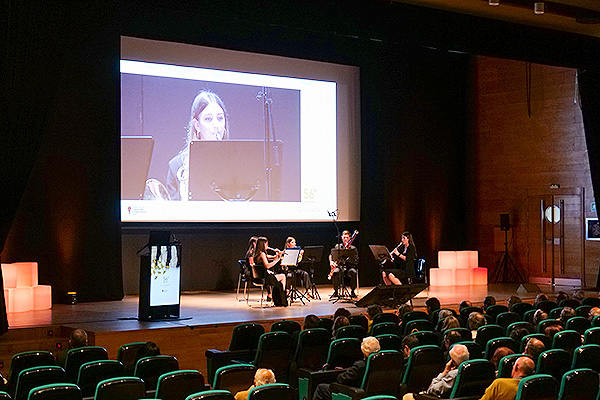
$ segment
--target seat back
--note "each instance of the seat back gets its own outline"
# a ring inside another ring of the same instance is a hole
[[[403,334],[406,335],[414,332],[421,331],[434,331],[435,328],[429,320],[421,319],[419,320],[415,320],[411,321],[404,325],[404,329]]]
[[[367,334],[366,330],[362,326],[354,325],[346,325],[348,326],[343,326],[337,329],[335,333],[335,339],[352,338],[356,338],[362,340]]]
[[[591,328],[591,322],[589,319],[579,316],[578,316],[570,318],[571,319],[567,320],[566,329],[569,330],[573,330],[577,331],[580,335],[583,335],[587,329]]]
[[[14,396],[14,388],[20,372],[29,368],[41,366],[55,366],[56,362],[52,353],[45,351],[28,351],[19,353],[13,355],[11,360],[8,377],[8,389],[10,394]]]
[[[409,335],[416,337],[419,341],[419,345],[438,345],[438,339],[437,335],[433,332],[425,331],[417,331],[419,332],[414,332]]]
[[[357,314],[353,315],[347,316],[350,323],[350,325],[357,325],[362,327],[365,331],[365,333],[368,329],[368,318],[364,315],[360,314]]]
[[[297,368],[304,368],[310,370],[320,370],[326,362],[330,344],[331,336],[329,332],[322,328],[314,328],[312,329],[304,330],[299,333],[296,351],[294,358]]]
[[[401,379],[401,375],[403,370],[403,356],[400,352],[392,350],[385,350],[370,354],[367,360],[365,372],[361,386],[367,396],[372,395],[388,395],[397,396]]]
[[[276,331],[285,332],[291,335],[295,332],[299,332],[301,329],[301,325],[297,321],[289,320],[280,320],[282,321],[277,321],[272,324],[270,330],[271,332]]]
[[[547,319],[539,322],[537,327],[536,330],[538,333],[544,333],[544,330],[549,326],[554,325],[558,325],[562,328],[564,329],[564,325],[561,321],[553,319]]]
[[[589,313],[590,311],[593,307],[586,305],[581,305],[575,309],[577,316],[581,316],[587,318],[589,318]]]
[[[250,364],[232,364],[220,368],[216,371],[213,383],[213,389],[224,390],[234,393],[245,390],[252,385],[257,368]]]
[[[77,385],[81,390],[83,397],[93,397],[98,383],[106,379],[120,377],[124,376],[124,366],[120,361],[114,360],[102,360],[98,361],[93,361],[83,364],[80,368],[77,380]]]
[[[574,369],[588,368],[600,374],[600,345],[591,344],[589,345],[584,345],[576,348],[573,354],[573,360],[571,368]]]
[[[403,377],[402,382],[406,385],[408,392],[417,393],[423,390],[427,389],[432,379],[440,373],[444,368],[445,362],[442,349],[439,346],[427,345],[415,347],[411,350]]]
[[[396,323],[392,322],[380,322],[382,323],[373,324],[371,328],[371,336],[375,336],[383,334],[395,334],[401,337],[402,333],[400,330],[400,326]]]
[[[465,327],[467,326],[467,322],[469,315],[473,312],[478,312],[482,314],[483,316],[484,312],[484,311],[482,307],[468,306],[470,307],[465,307],[460,310],[460,318],[461,326]]]
[[[168,372],[159,376],[156,391],[156,398],[164,400],[184,400],[191,395],[202,391],[206,389],[203,375],[199,371],[193,370],[179,370],[177,371]]]
[[[571,366],[571,356],[566,350],[560,349],[550,349],[541,353],[536,364],[536,374],[545,374],[553,376],[557,381],[562,378],[563,374],[569,370]]]
[[[275,399],[280,400],[296,400],[297,395],[295,390],[290,386],[286,384],[278,383],[273,383],[255,387],[251,389],[248,395],[248,400],[271,400]]]
[[[496,373],[493,365],[490,361],[481,359],[473,359],[460,364],[450,397],[451,398],[473,396],[481,397],[484,393],[486,389],[493,381],[496,377]]]
[[[550,375],[541,374],[522,378],[519,384],[515,400],[556,400],[558,395],[558,381]]]
[[[461,344],[466,346],[469,352],[469,358],[472,359],[479,359],[483,357],[483,350],[479,344],[475,342],[471,341],[462,341],[453,344],[449,347],[451,348],[456,344]]]
[[[562,378],[558,398],[558,400],[578,400],[597,399],[599,388],[599,376],[597,372],[586,368],[581,369],[574,369],[564,374]]]
[[[482,326],[477,329],[477,334],[475,340],[483,349],[485,349],[489,340],[505,336],[505,329],[498,325],[492,324]]]
[[[331,332],[333,325],[333,319],[326,317],[321,317],[319,318],[320,320],[319,327],[322,328],[326,329]]]
[[[28,396],[28,400],[82,400],[82,394],[80,389],[77,385],[69,383],[60,383],[58,384],[51,384],[39,386],[31,390]]]
[[[586,330],[584,334],[584,340],[583,344],[585,345],[590,344],[600,344],[600,327],[593,327],[591,328]]]
[[[503,357],[498,363],[497,378],[511,378],[512,374],[512,370],[518,358],[523,357],[530,357],[523,354],[511,354]]]
[[[179,369],[179,363],[175,357],[166,355],[158,355],[156,356],[152,356],[144,357],[137,361],[134,371],[134,376],[142,379],[145,383],[147,391],[156,389],[158,378],[165,373],[175,371]]]
[[[361,348],[361,340],[354,338],[347,338],[343,339],[338,339],[331,342],[328,353],[325,370],[331,370],[339,368],[349,368],[357,361],[364,358]]]
[[[563,311],[563,307],[557,307],[553,309],[552,309],[548,315],[548,318],[551,319],[557,319],[559,318],[562,311]]]
[[[593,307],[600,307],[600,299],[595,297],[587,297],[582,300],[581,305],[587,305]]]
[[[108,360],[108,355],[107,351],[104,347],[96,346],[88,346],[84,347],[76,348],[68,350],[65,363],[65,370],[70,383],[76,383],[80,367],[87,362],[101,360]]]
[[[596,315],[592,320],[592,327],[600,327],[600,315]]]
[[[460,333],[461,337],[461,341],[472,341],[472,334],[470,330],[466,328],[462,327],[458,327],[460,328],[454,328],[448,329],[444,331],[444,335],[449,332],[452,331],[456,331]]]
[[[548,300],[546,301],[541,301],[533,305],[536,309],[540,309],[549,314],[553,309],[558,307],[557,303],[553,301]]]
[[[396,314],[392,313],[388,313],[382,312],[383,313],[376,314],[373,318],[372,322],[372,326],[376,325],[377,324],[387,322],[391,322],[397,324],[399,323],[398,317]]]
[[[571,298],[567,298],[562,300],[558,303],[559,307],[570,307],[574,309],[575,309],[581,305],[581,303],[579,300]]]
[[[516,322],[510,323],[506,328],[505,332],[505,336],[509,336],[510,338],[510,333],[515,329],[522,328],[527,330],[528,334],[529,334],[533,333],[533,327],[530,323],[523,321],[518,321]]]
[[[376,336],[379,342],[380,348],[382,350],[390,350],[401,351],[401,346],[402,340],[399,336],[391,334],[385,334]]]
[[[293,353],[292,336],[285,332],[267,332],[260,336],[258,347],[255,358],[252,364],[258,368],[267,368],[272,369],[275,374],[277,380],[284,383],[288,381],[289,367]]]
[[[504,305],[496,304],[490,306],[485,310],[485,314],[490,317],[491,321],[495,321],[498,315],[502,313],[509,312],[508,306]]]
[[[66,373],[61,367],[55,366],[45,366],[41,367],[34,367],[26,369],[20,372],[16,382],[15,391],[13,398],[15,400],[27,400],[30,390],[36,387],[50,384],[61,383],[68,383],[68,379]]]
[[[245,324],[240,324],[234,327],[228,351],[247,350],[256,350],[258,346],[258,342],[260,337],[265,331],[264,327],[257,323],[243,323]]]
[[[137,355],[140,349],[146,345],[146,342],[134,342],[132,343],[124,344],[120,346],[118,350],[116,359],[122,363],[124,368],[124,372],[125,376],[132,375],[137,361]]]
[[[123,400],[138,400],[146,397],[145,383],[141,378],[135,377],[121,377],[119,378],[112,378],[99,382],[96,389],[94,400],[112,400],[116,399]]]
[[[496,325],[503,326],[501,327],[505,328],[505,332],[507,332],[507,329],[511,324],[521,322],[521,318],[519,314],[512,312],[504,312],[497,315],[495,321]]]
[[[520,345],[513,339],[508,337],[500,337],[498,338],[492,339],[487,342],[484,359],[490,360],[494,354],[497,349],[501,347],[506,347],[510,349],[515,353],[519,352]]]
[[[559,349],[563,349],[569,352],[571,356],[576,348],[582,345],[582,340],[581,335],[577,331],[569,330],[565,330],[555,334],[553,340],[552,344],[552,348]]]
[[[414,320],[428,320],[430,319],[428,314],[424,311],[416,310],[412,311],[410,311],[405,313],[402,317],[402,324],[405,324]]]
[[[208,390],[188,396],[186,400],[234,400],[234,395],[230,392],[226,390]],[[248,388],[244,388],[244,390],[246,389]]]
[[[532,304],[526,303],[520,302],[522,303],[517,303],[513,304],[510,311],[519,314],[521,317],[522,320],[524,317],[525,312],[530,311],[528,310],[533,310],[534,308]]]

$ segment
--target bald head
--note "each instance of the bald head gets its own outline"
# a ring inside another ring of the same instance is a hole
[[[545,350],[545,346],[543,342],[541,340],[534,338],[530,338],[527,342],[525,349],[524,354],[529,355],[532,359],[537,360],[537,359],[541,353]]]
[[[520,378],[532,375],[534,373],[535,365],[533,360],[529,357],[524,356],[517,359],[513,367],[511,378]]]

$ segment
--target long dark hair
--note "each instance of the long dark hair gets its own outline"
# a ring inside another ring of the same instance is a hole
[[[267,253],[266,252],[267,248],[266,242],[267,244],[268,240],[266,237],[260,237],[257,239],[256,246],[254,252],[254,256],[255,260],[256,260],[259,254],[263,252]]]
[[[412,245],[415,251],[415,257],[417,253],[417,251],[412,234],[408,231],[404,231],[401,235],[407,237],[409,242],[409,246],[411,246]]]

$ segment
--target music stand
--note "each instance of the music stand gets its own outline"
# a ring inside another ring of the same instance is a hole
[[[284,255],[281,261],[281,267],[287,267],[288,270],[292,272],[292,277],[290,285],[289,296],[290,303],[293,303],[295,298],[301,301],[303,305],[305,304],[304,300],[305,296],[299,292],[295,284],[296,276],[296,269],[299,256],[301,250],[298,246],[297,248],[286,248],[284,251]]]
[[[310,270],[311,286],[307,291],[307,295],[310,291],[311,298],[321,300],[320,296],[317,289],[314,278],[314,264],[320,262],[321,258],[324,248],[324,246],[305,246],[304,249],[303,258],[301,263],[310,263]]]
[[[340,285],[337,291],[337,296],[332,295],[329,300],[336,299],[332,302],[336,303],[342,299],[352,301],[350,294],[347,289],[345,283],[346,262],[354,253],[354,249],[341,249],[335,248],[331,250],[331,254],[332,260],[337,262],[337,268],[339,269],[340,279]]]
[[[379,263],[381,272],[383,269],[383,265],[387,262],[393,262],[393,259],[389,251],[386,246],[382,245],[368,245],[375,259]],[[383,285],[383,277],[381,277],[382,283]]]

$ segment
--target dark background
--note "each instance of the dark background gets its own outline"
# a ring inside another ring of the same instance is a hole
[[[170,228],[183,242],[182,290],[232,288],[237,271],[235,261],[243,255],[249,235],[260,233],[281,244],[288,234],[296,235],[300,245],[324,244],[327,248],[335,243],[336,228],[331,224],[247,224],[121,225],[119,217],[119,39],[121,34],[354,65],[361,67],[361,221],[340,224],[340,228],[361,230],[357,242],[361,255],[361,285],[374,284],[378,281],[377,265],[368,252],[368,244],[395,245],[406,228],[414,234],[419,255],[435,266],[437,250],[463,249],[469,246],[466,173],[470,161],[466,146],[470,119],[471,55],[482,54],[593,70],[598,66],[599,40],[389,2],[348,0],[316,1],[178,1],[71,2],[10,0],[3,18],[7,41],[2,41],[6,104],[3,126],[2,185],[5,192],[1,227],[4,262],[38,260],[40,283],[52,284],[56,302],[68,290],[77,290],[79,300],[119,299],[134,289],[138,262],[134,251],[146,242],[149,229]],[[325,280],[327,266],[322,266],[318,280]],[[590,137],[587,146],[598,145],[598,138]]]

